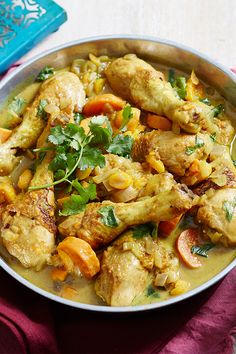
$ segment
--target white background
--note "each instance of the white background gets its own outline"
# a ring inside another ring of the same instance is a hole
[[[189,46],[202,52],[224,65],[229,66],[236,65],[236,0],[55,0],[68,12],[68,20],[59,30],[48,37],[23,58],[24,60],[55,46],[73,40],[91,36],[109,34],[137,34],[150,35],[162,38],[173,40]]]

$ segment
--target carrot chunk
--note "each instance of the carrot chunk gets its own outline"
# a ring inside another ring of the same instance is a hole
[[[168,131],[171,130],[172,126],[172,124],[170,120],[165,117],[149,113],[147,116],[147,123],[150,128],[157,129],[164,131]]]
[[[181,233],[177,240],[177,249],[184,263],[190,268],[198,268],[202,266],[201,262],[199,260],[195,255],[191,253],[191,250],[192,246],[197,245],[199,241],[199,237],[198,230],[196,229],[187,229]]]
[[[116,96],[112,94],[103,94],[90,98],[88,101],[85,105],[83,110],[83,114],[86,116],[92,116],[97,115],[103,113],[107,105],[111,106],[115,111],[120,110],[125,106],[125,102],[121,98]]]

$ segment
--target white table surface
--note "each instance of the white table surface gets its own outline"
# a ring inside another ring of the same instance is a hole
[[[55,0],[68,12],[68,20],[59,30],[48,37],[24,57],[23,60],[27,59],[43,51],[64,43],[74,40],[91,36],[113,34],[136,34],[149,35],[171,40],[187,45],[206,54],[220,63],[229,66],[236,65],[236,0]]]

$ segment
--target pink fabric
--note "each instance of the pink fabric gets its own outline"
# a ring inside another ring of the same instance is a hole
[[[149,312],[130,314],[102,314],[73,309],[50,301],[24,287],[0,269],[0,354],[54,354],[63,353],[67,354],[78,353],[118,353],[123,354],[128,353],[151,354],[233,354],[234,338],[236,334],[236,304],[235,300],[236,288],[236,269],[230,272],[222,282],[194,297],[173,306]],[[232,69],[236,74],[236,67]]]

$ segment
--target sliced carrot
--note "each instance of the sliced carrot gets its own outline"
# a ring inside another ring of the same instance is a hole
[[[167,131],[171,130],[172,126],[172,124],[170,120],[165,117],[158,115],[148,113],[147,118],[147,123],[149,127],[155,129],[159,129],[163,131]]]
[[[166,236],[170,235],[170,234],[177,226],[179,222],[182,217],[182,214],[170,220],[166,221],[162,221],[159,223],[158,230],[158,234],[160,234],[160,236]]]
[[[11,136],[12,132],[12,130],[1,128],[0,129],[0,143],[2,143],[6,141]]]
[[[183,261],[188,267],[193,268],[198,268],[202,266],[201,262],[199,260],[195,255],[191,253],[191,247],[198,244],[199,242],[199,234],[197,229],[187,229],[181,233],[177,240],[177,249]]]
[[[91,98],[88,101],[85,105],[83,110],[83,114],[86,116],[92,116],[97,115],[103,113],[106,106],[106,105],[110,105],[114,110],[120,110],[124,107],[126,103],[121,98],[116,96],[112,94],[102,94]]]
[[[87,278],[91,278],[100,271],[100,263],[95,253],[89,244],[85,241],[81,239],[74,237],[67,237],[57,246],[57,250],[61,259],[61,255],[66,256],[67,260],[65,266],[70,271],[74,268],[78,267],[82,274]],[[69,267],[66,265],[69,264]]]

